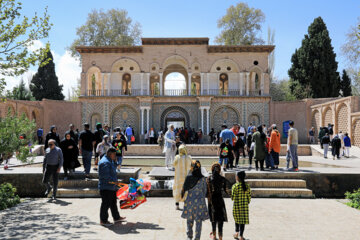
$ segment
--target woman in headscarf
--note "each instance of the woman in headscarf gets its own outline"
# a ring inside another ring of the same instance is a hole
[[[210,239],[216,240],[216,225],[218,225],[218,230],[219,240],[222,240],[223,232],[223,223],[227,221],[227,216],[225,204],[223,197],[223,192],[228,194],[226,186],[228,182],[224,177],[220,175],[221,169],[221,165],[218,163],[214,163],[211,168],[212,173],[211,177],[209,177],[207,181],[208,187],[208,208],[210,220],[212,224],[212,231],[210,234]]]
[[[252,139],[252,140],[255,144],[254,149],[254,156],[256,168],[257,172],[259,169],[258,163],[260,162],[260,170],[263,171],[264,171],[264,162],[266,155],[266,145],[267,139],[265,133],[263,132],[263,128],[260,124],[257,128],[257,131],[253,134]]]
[[[175,173],[173,189],[173,196],[175,200],[176,204],[176,210],[180,210],[179,207],[179,202],[184,202],[184,198],[181,197],[181,190],[184,183],[185,179],[188,174],[190,170],[192,161],[191,157],[187,154],[187,150],[185,145],[180,145],[179,148],[179,153],[175,158],[174,163]]]
[[[79,152],[78,148],[75,142],[71,137],[70,133],[66,133],[64,138],[60,143],[60,147],[62,151],[64,160],[63,167],[65,175],[64,181],[68,179],[68,172],[69,170],[70,174],[74,171],[74,169],[80,166],[80,164],[78,160],[78,156]]]
[[[58,133],[57,135],[57,129],[55,125],[53,125],[50,127],[50,131],[51,132],[47,133],[45,140],[44,146],[45,150],[48,148],[48,142],[51,138],[52,139],[56,141],[56,145],[59,146],[60,142],[60,138]]]
[[[187,235],[189,239],[193,239],[193,227],[195,221],[196,223],[195,240],[200,240],[201,235],[202,221],[207,220],[209,217],[207,209],[205,200],[207,192],[207,187],[206,178],[202,175],[200,162],[197,160],[193,160],[191,166],[191,170],[188,176],[186,177],[181,194],[181,197],[184,197],[185,193],[188,192],[184,205],[184,209],[181,217],[187,219]]]

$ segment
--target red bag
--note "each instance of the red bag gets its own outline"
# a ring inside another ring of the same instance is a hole
[[[134,143],[135,142],[135,138],[132,134],[131,138],[131,142]]]

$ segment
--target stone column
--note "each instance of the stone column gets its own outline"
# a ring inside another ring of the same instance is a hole
[[[150,96],[150,73],[146,73],[147,88],[147,95]]]
[[[200,108],[201,112],[201,128],[203,132],[204,130],[204,108],[202,107]]]
[[[204,87],[203,86],[204,82],[204,78],[205,74],[204,73],[200,73],[201,80],[200,87],[200,95],[203,95],[203,91]]]
[[[261,83],[260,87],[261,91],[261,95],[264,95],[264,91],[265,77],[265,73],[262,73],[261,78]]]
[[[246,95],[249,96],[249,89],[250,91],[249,87],[250,88],[249,84],[250,86],[250,72],[246,72]]]
[[[244,76],[244,73],[242,72],[240,73],[239,74],[239,84],[240,96],[244,95],[243,94],[243,86],[244,78],[243,80]]]
[[[206,131],[208,135],[210,132],[210,107],[206,109],[207,117],[207,131]]]
[[[149,133],[150,127],[150,119],[149,118],[150,108],[147,108],[147,112],[146,110],[147,114],[147,130]]]
[[[160,96],[164,95],[163,92],[163,73],[159,73],[159,77],[160,89]]]
[[[191,73],[188,73],[188,94],[190,97],[191,93]]]
[[[141,111],[141,135],[145,134],[144,133],[144,110],[146,109],[142,108],[140,109]]]
[[[104,83],[105,73],[101,73],[101,79],[102,83],[101,84],[101,96],[102,96],[106,95],[104,93]]]
[[[108,73],[107,88],[107,95],[110,96],[111,86],[111,73]]]
[[[139,73],[141,74],[140,77],[141,81],[140,79],[141,83],[140,90],[140,95],[143,96],[144,94],[143,89],[144,91],[143,87],[143,83],[144,73]]]
[[[86,96],[88,95],[88,84],[86,76],[86,73],[83,73],[82,71],[81,76],[81,95]]]
[[[206,84],[207,84],[206,88],[207,92],[206,95],[209,95],[209,73],[207,73],[205,74],[206,78]]]

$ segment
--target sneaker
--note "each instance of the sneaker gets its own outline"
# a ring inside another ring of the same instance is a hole
[[[57,200],[56,196],[53,195],[51,198],[54,202],[55,201]]]
[[[115,222],[113,223],[117,223],[125,221],[126,217],[120,217],[119,219],[113,221]]]
[[[47,189],[44,195],[46,198],[50,192],[51,192],[52,188],[53,187],[51,187]]]
[[[116,172],[119,173],[120,173],[120,169],[116,169]]]
[[[225,168],[223,168],[223,171],[226,172],[228,170]]]
[[[113,224],[108,221],[104,222],[100,221],[100,225],[101,225],[105,227],[109,227],[113,225]]]

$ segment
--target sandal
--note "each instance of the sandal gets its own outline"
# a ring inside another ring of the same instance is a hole
[[[211,232],[210,235],[210,239],[212,240],[216,240],[216,234],[215,236],[213,232]]]
[[[233,235],[234,239],[235,239],[239,240],[239,235],[240,234],[236,233],[234,234]]]

